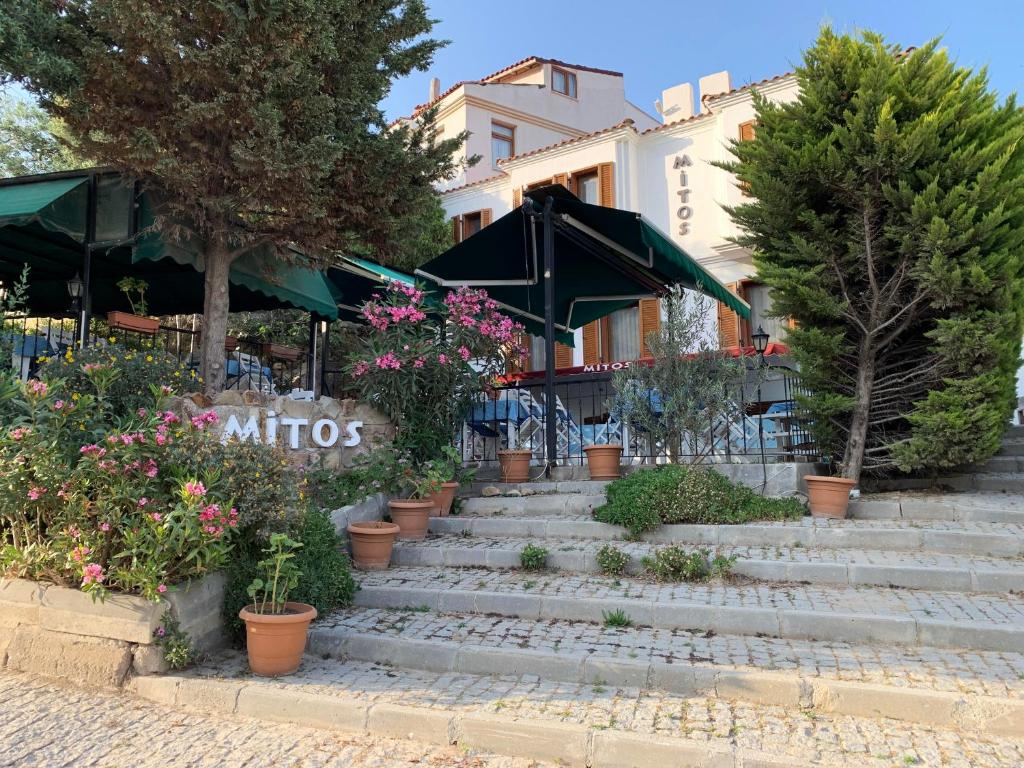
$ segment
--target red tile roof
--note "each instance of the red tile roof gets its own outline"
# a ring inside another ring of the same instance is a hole
[[[438,193],[442,195],[461,190],[479,185],[502,178],[506,178],[508,174],[504,172],[499,172],[488,177],[447,189],[442,190]]]
[[[558,142],[506,158],[502,159],[498,161],[499,165],[503,165],[509,161],[531,156],[541,153],[563,146],[593,138],[603,134],[608,133],[625,128],[633,128],[635,122],[630,118],[626,118],[617,124],[583,135],[562,140]]]

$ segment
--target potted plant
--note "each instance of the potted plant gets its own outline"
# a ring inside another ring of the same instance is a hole
[[[443,457],[435,459],[428,463],[432,468],[437,478],[440,482],[440,488],[428,496],[435,506],[430,516],[448,516],[454,501],[456,491],[463,483],[471,481],[473,474],[473,470],[461,470],[461,457],[458,450],[453,446],[448,445],[443,448]]]
[[[506,483],[521,483],[528,482],[530,478],[530,464],[533,455],[532,450],[518,448],[518,441],[510,441],[509,448],[497,451],[502,481]]]
[[[392,500],[388,502],[391,520],[399,527],[397,538],[408,540],[422,540],[427,536],[428,520],[436,504],[430,496],[440,490],[441,482],[435,469],[427,468],[418,476],[406,481],[411,490],[409,498],[402,500]]]
[[[620,459],[623,448],[621,444],[608,443],[588,446],[583,449],[587,456],[587,463],[591,480],[613,480],[620,477]]]
[[[392,522],[379,521],[349,522],[347,529],[352,549],[353,566],[361,570],[385,570],[389,566],[395,538],[400,530],[399,526]]]
[[[255,675],[274,677],[293,673],[298,669],[305,649],[309,624],[318,614],[312,605],[288,601],[288,594],[297,587],[301,574],[294,562],[295,552],[302,544],[279,532],[270,535],[269,545],[265,551],[268,557],[258,563],[258,568],[267,578],[255,578],[247,590],[252,603],[241,609],[239,616],[246,624],[247,649],[250,668]]]
[[[145,293],[149,286],[146,281],[130,277],[126,277],[117,282],[117,287],[125,294],[132,309],[131,313],[115,311],[109,312],[107,316],[107,323],[110,328],[132,331],[154,336],[159,330],[159,319],[147,317],[147,304],[145,300]],[[137,299],[133,298],[133,294],[137,294]]]
[[[808,503],[812,516],[820,518],[842,519],[846,518],[851,490],[856,485],[856,481],[850,478],[822,475],[809,475],[804,477],[808,490]]]
[[[298,360],[303,353],[301,349],[285,345],[268,342],[262,343],[262,354],[266,357],[273,359],[283,360],[289,362],[294,362]]]

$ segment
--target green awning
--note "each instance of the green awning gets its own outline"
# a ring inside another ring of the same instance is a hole
[[[542,328],[544,320],[543,228],[536,214],[542,211],[545,201],[551,198],[554,218],[554,320],[556,331],[565,334],[645,298],[659,295],[675,283],[718,299],[742,316],[749,317],[750,307],[638,213],[583,203],[558,184],[529,192],[524,207],[514,210],[421,267],[416,273],[444,287],[463,285],[483,287],[509,311]]]
[[[34,181],[0,186],[0,227],[38,225],[49,231],[64,233],[77,242],[84,242],[86,227],[86,185],[87,177],[83,176]]]

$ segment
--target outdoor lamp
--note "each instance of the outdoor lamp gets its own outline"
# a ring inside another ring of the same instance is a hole
[[[758,355],[763,356],[768,346],[769,334],[763,330],[762,326],[759,325],[756,332],[752,334],[752,339],[754,348]]]
[[[75,276],[68,280],[66,284],[69,295],[77,302],[82,296],[84,288],[84,284],[78,272],[76,272]]]

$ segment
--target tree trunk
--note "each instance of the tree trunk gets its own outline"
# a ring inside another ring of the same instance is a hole
[[[845,453],[842,465],[842,476],[858,482],[863,466],[870,415],[876,363],[875,352],[869,343],[861,344],[860,365],[858,369],[853,410]]]
[[[231,262],[231,255],[226,246],[211,243],[205,255],[204,310],[201,344],[201,374],[204,382],[203,391],[211,396],[224,389],[226,374],[224,345],[225,345],[229,307],[229,277]]]

